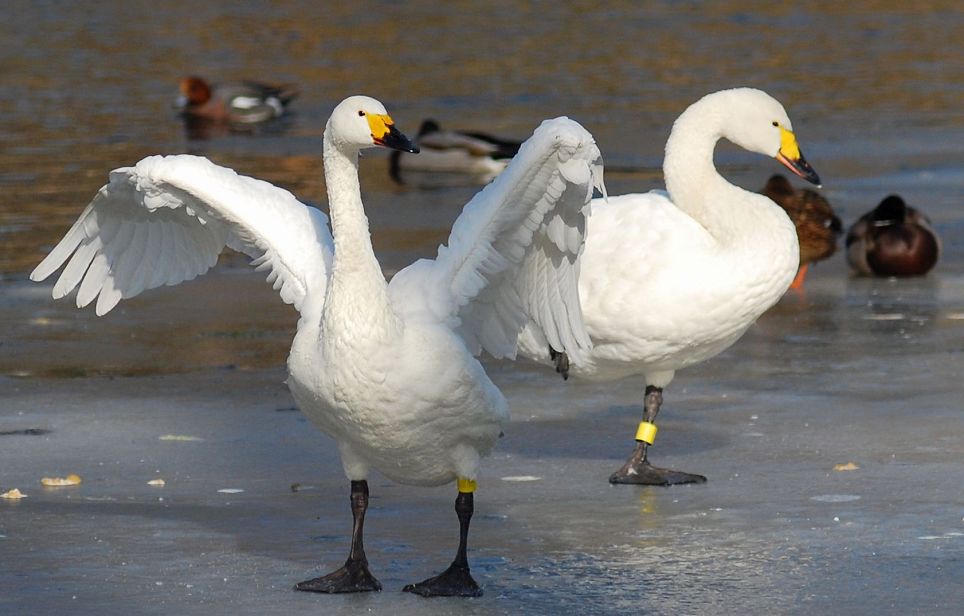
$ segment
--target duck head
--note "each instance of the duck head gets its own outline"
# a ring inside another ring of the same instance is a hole
[[[892,225],[904,222],[907,216],[907,207],[905,202],[900,196],[894,195],[889,195],[872,211],[871,216],[874,226],[885,226]]]
[[[180,94],[175,102],[175,106],[182,109],[191,106],[199,106],[208,102],[212,97],[212,90],[207,81],[200,77],[196,76],[189,76],[181,79],[179,86]]]

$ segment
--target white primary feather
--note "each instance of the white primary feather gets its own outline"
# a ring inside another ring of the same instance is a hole
[[[587,206],[594,187],[604,191],[601,155],[590,134],[577,123],[564,117],[545,121],[524,144],[503,173],[476,195],[465,207],[453,227],[446,246],[441,246],[433,264],[419,264],[397,275],[390,286],[396,297],[414,298],[425,295],[438,317],[457,317],[461,334],[474,353],[484,349],[495,357],[514,357],[519,333],[531,317],[553,342],[579,358],[591,346],[578,309],[578,261],[584,237]]]
[[[67,234],[31,274],[31,279],[39,282],[67,263],[54,288],[53,297],[62,298],[79,285],[77,307],[84,307],[97,298],[96,314],[105,315],[123,298],[131,298],[148,289],[192,279],[212,268],[225,245],[255,258],[254,265],[270,270],[269,282],[274,282],[283,300],[299,309],[310,285],[317,285],[323,295],[334,247],[324,213],[301,203],[286,190],[216,165],[201,156],[149,156],[133,166],[111,171],[109,183],[102,187]]]

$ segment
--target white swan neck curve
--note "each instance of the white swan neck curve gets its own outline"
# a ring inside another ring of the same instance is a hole
[[[744,242],[748,235],[762,231],[761,226],[780,224],[786,216],[753,193],[732,184],[719,174],[712,159],[718,141],[739,128],[734,125],[742,117],[734,111],[741,103],[739,91],[725,91],[707,96],[691,105],[675,122],[666,146],[664,162],[664,174],[667,190],[674,204],[705,228],[717,241],[727,245]]]
[[[675,121],[666,144],[663,168],[667,192],[678,207],[698,220],[702,220],[705,207],[705,196],[709,187],[706,182],[716,183],[721,179],[712,160],[716,144],[722,135],[722,119],[713,107],[701,101],[691,106]]]
[[[673,203],[703,227],[717,243],[716,257],[733,260],[745,274],[781,281],[787,272],[797,271],[798,247],[795,228],[784,211],[767,198],[732,184],[719,174],[713,161],[715,146],[721,138],[732,138],[744,128],[738,124],[744,116],[737,111],[743,102],[739,91],[725,91],[707,96],[690,106],[675,122],[666,146],[664,173],[667,190]]]

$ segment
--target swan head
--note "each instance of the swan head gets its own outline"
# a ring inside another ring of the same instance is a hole
[[[720,102],[729,117],[723,136],[737,145],[751,151],[774,157],[796,175],[816,185],[820,185],[820,178],[804,157],[799,146],[789,118],[783,106],[775,99],[763,91],[749,88],[740,88],[711,94],[706,98],[719,96]]]
[[[412,153],[416,153],[420,150],[411,140],[399,131],[382,103],[373,98],[365,96],[352,96],[339,103],[332,112],[326,132],[337,145],[358,150],[369,147],[379,146]]]

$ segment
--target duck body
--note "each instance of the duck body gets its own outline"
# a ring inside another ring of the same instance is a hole
[[[415,140],[421,150],[417,157],[398,151],[390,153],[389,166],[390,175],[397,183],[404,183],[406,175],[412,173],[455,173],[476,177],[480,183],[488,182],[504,169],[520,148],[521,142],[501,138],[481,132],[449,130],[443,129],[434,119],[424,119]]]
[[[835,253],[838,240],[843,232],[841,220],[837,217],[828,201],[815,191],[808,189],[795,189],[786,177],[780,174],[774,174],[769,180],[761,192],[786,211],[796,229],[800,250],[800,269],[790,288],[801,288],[809,265],[828,258]]]
[[[662,389],[671,383],[677,370],[705,361],[733,345],[761,314],[778,301],[793,279],[800,261],[796,229],[784,210],[765,196],[736,187],[719,175],[713,163],[713,151],[719,138],[726,138],[745,149],[772,156],[802,177],[818,184],[818,177],[801,154],[784,108],[773,98],[758,90],[743,88],[709,94],[689,107],[675,122],[667,143],[663,169],[668,190],[593,200],[579,282],[583,319],[594,346],[582,361],[574,361],[545,343],[537,326],[530,324],[520,342],[520,353],[542,363],[553,363],[561,374],[606,381],[641,375],[645,381],[644,416],[637,435],[637,446],[625,465],[610,477],[610,483],[665,484],[704,482],[706,477],[653,467],[646,458],[657,429],[653,422],[662,404]]]
[[[934,267],[939,259],[941,251],[940,239],[927,216],[907,204],[897,194],[886,197],[874,210],[860,217],[848,231],[846,241],[848,263],[859,274],[873,276],[910,277],[924,275]]]
[[[212,84],[198,76],[190,76],[182,79],[180,83],[180,94],[175,105],[185,117],[216,122],[247,124],[263,122],[283,115],[289,102],[299,94],[291,85],[271,84],[250,80]]]

